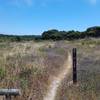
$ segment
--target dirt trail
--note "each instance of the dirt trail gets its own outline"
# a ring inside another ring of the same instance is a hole
[[[72,60],[71,55],[72,54],[68,53],[68,58],[66,62],[65,60],[63,67],[62,66],[63,69],[62,70],[57,76],[52,78],[51,83],[50,85],[47,93],[43,100],[55,100],[56,94],[57,94],[57,90],[62,81],[67,75],[68,74],[70,73],[72,66],[71,68],[72,64]]]

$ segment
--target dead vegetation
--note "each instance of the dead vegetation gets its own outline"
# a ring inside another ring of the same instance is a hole
[[[37,42],[37,43],[32,41],[27,43],[28,42],[20,43],[0,43],[0,88],[17,88],[21,89],[22,95],[14,100],[43,100],[43,95],[44,97],[46,93],[50,82],[49,80],[50,76],[56,76],[58,72],[62,70],[62,66],[65,61],[67,58],[67,51],[71,51],[72,47],[77,47],[78,49],[78,87],[74,86],[73,85],[68,87],[67,84],[72,78],[72,76],[66,77],[62,82],[62,83],[58,89],[56,100],[99,100],[100,98],[100,66],[99,68],[100,62],[100,45],[99,47],[100,40],[94,39],[93,39],[86,41],[88,40],[68,41],[63,41],[51,42],[47,41],[41,42]]]

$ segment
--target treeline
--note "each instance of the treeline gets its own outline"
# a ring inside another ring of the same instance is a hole
[[[13,41],[19,42],[26,41],[39,40],[41,39],[41,36],[39,35],[25,35],[21,36],[17,35],[8,35],[0,34],[0,42],[6,42],[4,41],[15,42]]]
[[[70,40],[79,39],[93,37],[97,37],[95,38],[100,37],[100,27],[96,27],[98,26],[94,27],[91,27],[86,30],[87,31],[82,32],[71,30],[73,31],[66,31],[68,32],[64,31],[60,31],[53,29],[55,30],[51,30],[43,32],[42,37],[42,39],[47,40],[49,39],[54,40]]]
[[[14,35],[6,35],[0,34],[0,42],[9,41],[13,42],[14,41],[21,42],[19,41],[24,41],[39,40],[37,41],[42,40],[69,40],[80,39],[93,37],[97,38],[100,37],[100,27],[98,26],[94,26],[96,27],[91,27],[86,30],[87,31],[81,32],[72,30],[70,31],[59,31],[55,29],[49,30],[42,33],[42,35],[26,35],[22,36]]]

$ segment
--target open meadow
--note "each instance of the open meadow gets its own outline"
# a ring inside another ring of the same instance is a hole
[[[17,88],[21,90],[21,96],[14,98],[14,100],[47,100],[45,97],[48,93],[50,84],[55,80],[58,80],[59,85],[57,87],[57,82],[53,85],[56,85],[55,93],[55,97],[51,99],[49,98],[48,100],[100,100],[100,39],[96,39],[90,38],[92,39],[86,39],[69,41],[63,40],[65,41],[45,41],[37,42],[33,41],[25,42],[1,42],[0,45],[0,88]],[[64,72],[67,71],[68,63],[68,55],[72,53],[72,48],[73,48],[76,47],[77,49],[77,56],[78,62],[77,66],[78,74],[78,82],[77,86],[72,84],[68,85],[72,80],[72,67],[70,63],[70,66],[69,73],[63,75]],[[59,80],[60,77],[63,80]],[[2,100],[2,96],[1,98],[0,100]]]

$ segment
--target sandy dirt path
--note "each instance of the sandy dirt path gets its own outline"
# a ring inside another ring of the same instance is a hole
[[[57,90],[61,83],[64,78],[71,72],[72,64],[72,58],[70,53],[68,53],[68,57],[67,62],[65,59],[65,61],[62,68],[63,68],[61,72],[55,77],[53,77],[49,86],[48,91],[46,95],[43,100],[55,100],[56,94],[57,94]]]

